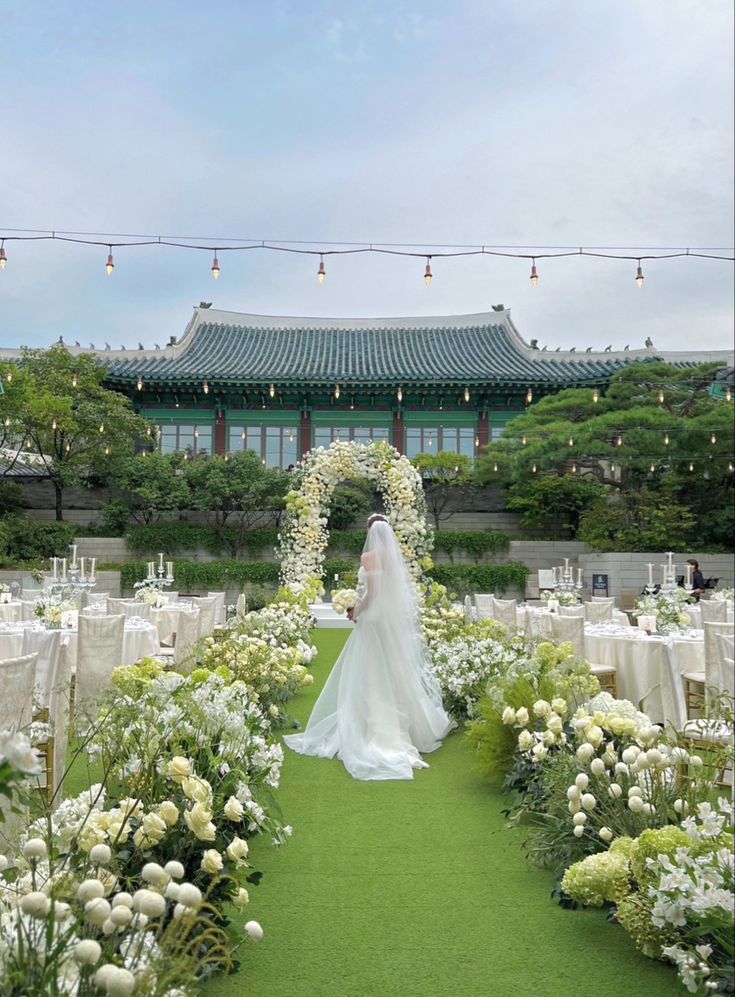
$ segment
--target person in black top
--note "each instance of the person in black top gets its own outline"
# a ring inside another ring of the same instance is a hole
[[[698,601],[705,591],[705,580],[700,570],[698,560],[691,558],[686,562],[693,567],[692,583],[693,587],[692,595],[695,596]]]

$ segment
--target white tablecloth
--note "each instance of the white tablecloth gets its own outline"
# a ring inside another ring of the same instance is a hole
[[[155,654],[159,649],[160,644],[156,627],[151,623],[146,622],[142,625],[131,625],[127,619],[124,633],[121,665],[133,664],[141,658]],[[19,657],[22,653],[23,636],[24,628],[22,624],[14,625],[0,625],[0,659]],[[78,633],[75,628],[61,631],[62,645],[71,658],[72,670],[76,669]],[[29,622],[27,625],[37,629],[43,629]]]
[[[677,665],[681,673],[704,671],[704,640],[701,631],[694,637],[656,635],[647,636],[644,631],[634,628],[615,632],[603,625],[585,625],[585,649],[587,658],[591,663],[616,667],[618,696],[629,700],[656,722],[674,721],[670,705],[664,702],[661,689],[666,657],[674,648]]]
[[[0,603],[0,622],[13,622],[22,620],[22,604],[21,600],[14,600],[6,603]]]
[[[699,605],[689,605],[684,607],[684,611],[691,617],[691,626],[701,630],[703,625],[702,620],[702,613]],[[727,610],[727,622],[731,623],[735,622],[735,615],[732,604],[728,603]]]
[[[517,626],[523,630],[527,637],[551,637],[551,618],[553,614],[546,607],[528,606],[517,607]],[[613,622],[618,625],[627,627],[630,623],[626,614],[619,610],[613,608]]]
[[[179,615],[183,611],[190,611],[195,608],[193,603],[186,601],[181,601],[157,608],[152,608],[151,613],[151,622],[156,626],[158,635],[160,641],[170,643],[172,636],[177,632]]]

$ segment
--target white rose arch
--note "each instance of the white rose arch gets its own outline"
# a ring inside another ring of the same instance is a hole
[[[332,493],[337,484],[346,479],[363,477],[371,481],[382,495],[386,517],[395,531],[413,579],[419,581],[430,563],[429,554],[433,545],[433,532],[426,522],[426,506],[421,476],[407,458],[387,443],[334,442],[329,448],[315,448],[305,455],[300,466],[301,487],[288,493],[286,504],[287,514],[277,550],[281,563],[281,582],[299,595],[315,583],[322,584],[324,559],[329,537],[327,525]]]

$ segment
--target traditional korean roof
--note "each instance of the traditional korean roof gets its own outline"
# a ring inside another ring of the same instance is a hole
[[[712,360],[732,364],[732,351],[686,352],[659,351],[651,347],[642,350],[577,352],[549,352],[533,348],[522,339],[511,320],[509,310],[500,307],[488,313],[453,316],[364,319],[306,318],[251,315],[198,307],[181,340],[161,350],[113,351],[102,354],[112,384],[131,385],[140,377],[147,387],[199,385],[206,379],[223,387],[273,382],[283,386],[309,383],[317,385],[492,384],[509,386],[601,384],[627,364],[663,360],[685,366]]]

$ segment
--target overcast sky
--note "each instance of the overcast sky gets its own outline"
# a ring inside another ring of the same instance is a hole
[[[12,228],[304,240],[519,245],[732,247],[733,241],[733,0],[426,0],[322,0],[109,2],[0,0],[0,237]],[[115,275],[105,276],[106,247],[6,241],[7,269],[0,273],[0,344],[47,345],[62,335],[67,342],[150,345],[180,334],[200,298],[234,311],[294,315],[359,316],[446,314],[483,311],[500,302],[509,307],[522,336],[550,346],[641,346],[648,334],[658,346],[680,349],[732,347],[733,271],[730,263],[689,260],[645,264],[644,289],[635,287],[635,261],[539,260],[540,285],[531,288],[527,260],[434,259],[432,286],[424,285],[423,260],[368,256],[329,258],[326,283],[316,282],[317,258],[270,253],[220,254],[221,279],[211,280],[211,254],[169,249],[115,250]]]

